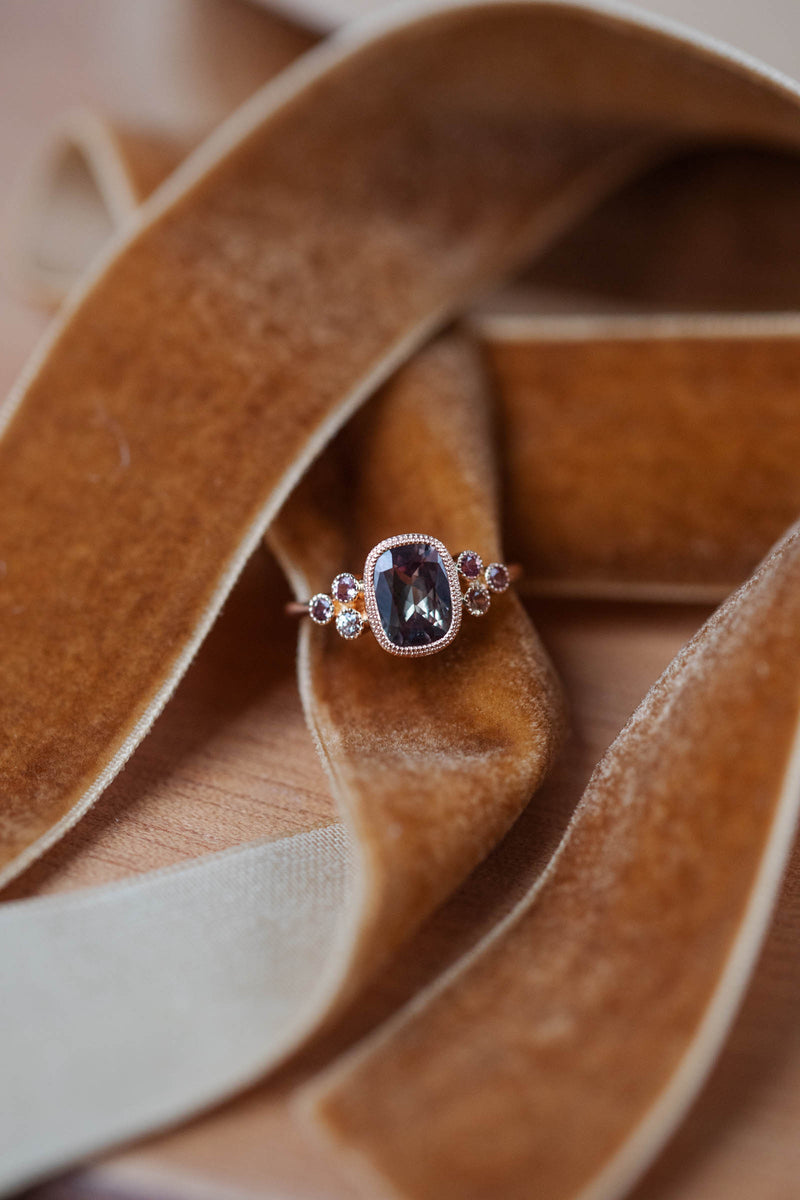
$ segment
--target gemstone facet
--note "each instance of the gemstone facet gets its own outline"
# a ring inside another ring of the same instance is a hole
[[[475,584],[470,587],[464,595],[464,604],[470,614],[474,616],[481,616],[486,614],[489,610],[491,602],[490,592],[481,584]]]
[[[345,608],[340,611],[336,618],[336,628],[338,633],[343,637],[347,639],[353,639],[358,637],[361,633],[364,627],[364,619],[361,613],[357,609],[349,608]]]
[[[318,593],[311,598],[308,603],[309,615],[314,622],[320,625],[328,624],[333,617],[334,613],[334,606],[333,602],[329,596],[323,593]]]
[[[457,561],[457,565],[460,572],[463,577],[468,580],[474,580],[479,577],[483,569],[483,563],[480,555],[473,551],[465,550],[459,555]]]
[[[355,600],[359,594],[360,588],[358,579],[350,573],[345,572],[336,576],[331,586],[331,592],[334,598],[341,603],[349,603]]]
[[[370,623],[383,648],[399,654],[431,654],[451,641],[460,623],[461,601],[455,564],[443,545],[435,539],[419,535],[407,535],[401,538],[389,539],[373,549],[365,566],[365,594]]]
[[[510,577],[508,569],[503,563],[493,562],[486,567],[485,576],[487,586],[492,592],[499,593],[505,592],[508,588],[510,584]]]

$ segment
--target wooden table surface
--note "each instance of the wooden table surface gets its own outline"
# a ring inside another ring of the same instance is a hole
[[[661,670],[707,614],[703,608],[546,602],[535,604],[532,614],[565,682],[573,710],[574,734],[555,777],[493,854],[508,879],[503,895],[486,885],[490,872],[482,867],[432,920],[334,1032],[274,1078],[200,1120],[99,1161],[35,1192],[37,1200],[98,1200],[110,1196],[144,1200],[192,1197],[227,1200],[242,1196],[289,1200],[346,1200],[355,1194],[338,1162],[293,1125],[285,1100],[291,1089],[470,946],[517,900],[552,851],[593,765]],[[290,639],[268,644],[263,611],[263,576],[275,567],[261,554],[254,560],[178,693],[126,770],[82,823],[8,893],[23,896],[113,880],[252,839],[296,832],[337,819],[299,707]],[[198,91],[197,75],[158,30],[181,28],[198,35],[183,44],[196,54],[212,4],[197,0],[174,4],[161,0],[72,0],[5,0],[0,11],[0,207],[8,200],[15,177],[47,125],[67,107],[82,102],[152,126],[170,114],[169,130],[186,136],[210,124],[250,90],[258,73],[258,57],[232,70],[236,39],[219,49],[222,81],[214,95]],[[683,1147],[666,1155],[639,1198],[797,1196],[797,1174],[773,1121],[751,1146],[746,1130],[732,1152],[729,1144],[736,1119],[714,1126],[719,1101],[687,1127]],[[45,324],[45,316],[24,304],[4,279],[0,287],[0,389],[7,390]],[[781,1158],[771,1191],[735,1191],[736,1165],[743,1154],[766,1154],[774,1143]],[[779,958],[778,977],[767,983],[772,1025],[781,1032],[800,993],[796,971]],[[767,1075],[760,1081],[774,1112],[785,1094],[800,1091],[800,1070],[792,1077]],[[764,1062],[778,1061],[778,1042],[759,1049]],[[257,18],[233,5],[243,29]]]

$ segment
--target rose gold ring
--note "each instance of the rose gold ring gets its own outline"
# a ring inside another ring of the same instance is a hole
[[[520,569],[494,561],[485,566],[479,553],[465,549],[454,558],[439,539],[414,532],[385,539],[368,552],[362,578],[345,571],[334,578],[330,593],[318,593],[305,602],[291,602],[286,610],[294,615],[307,615],[318,625],[334,624],[339,635],[352,641],[369,627],[384,650],[395,655],[422,656],[439,652],[451,643],[459,631],[463,611],[476,618],[489,612],[493,596],[506,592]]]

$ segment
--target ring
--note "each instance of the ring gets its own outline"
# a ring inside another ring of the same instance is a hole
[[[339,635],[352,641],[370,627],[381,648],[394,655],[421,656],[439,652],[453,641],[459,630],[463,611],[477,618],[488,613],[493,596],[506,592],[519,569],[494,561],[485,566],[479,553],[468,549],[453,557],[439,539],[414,532],[384,539],[367,554],[362,578],[348,572],[339,573],[332,582],[330,594],[319,592],[306,602],[291,602],[286,609],[294,615],[307,615],[318,625],[334,624]]]

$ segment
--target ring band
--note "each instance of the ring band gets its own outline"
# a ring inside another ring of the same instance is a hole
[[[463,611],[477,618],[488,613],[493,596],[506,592],[519,569],[497,561],[484,565],[480,554],[468,549],[453,557],[439,539],[414,532],[387,538],[376,545],[367,555],[362,578],[345,571],[334,578],[330,593],[318,593],[305,602],[291,602],[286,610],[295,615],[307,615],[318,625],[334,624],[340,636],[352,641],[369,627],[384,650],[395,655],[422,656],[439,652],[451,643],[459,631]]]

